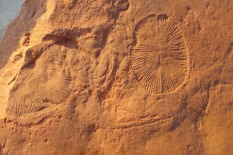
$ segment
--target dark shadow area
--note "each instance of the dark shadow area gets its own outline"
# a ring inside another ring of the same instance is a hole
[[[157,20],[167,20],[168,18],[169,17],[165,14],[160,14],[157,16]]]

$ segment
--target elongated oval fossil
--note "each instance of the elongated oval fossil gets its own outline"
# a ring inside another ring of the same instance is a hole
[[[162,14],[157,16],[155,15],[150,15],[145,18],[138,23],[135,28],[134,33],[134,43],[130,53],[131,63],[133,71],[137,79],[143,88],[154,94],[159,94],[170,93],[176,90],[184,83],[188,70],[188,52],[186,47],[184,38],[182,32],[177,23],[170,20],[167,15]]]

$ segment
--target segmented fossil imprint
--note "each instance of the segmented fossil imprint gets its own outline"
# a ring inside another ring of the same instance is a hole
[[[9,97],[7,111],[7,115],[12,116],[20,116],[24,114],[33,113],[37,112],[60,103],[64,102],[72,91],[72,80],[70,72],[68,67],[65,62],[66,50],[62,50],[60,46],[55,45],[50,47],[42,52],[41,56],[35,62],[37,63],[25,63],[19,74],[14,86],[13,87],[10,92]],[[24,58],[27,59],[27,57]]]
[[[168,16],[164,14],[161,14],[157,16],[153,14],[148,16],[139,22],[136,26],[134,32],[134,42],[133,47],[130,53],[131,63],[133,71],[135,75],[142,87],[151,93],[155,94],[159,94],[170,93],[178,89],[184,82],[187,75],[188,69],[188,52],[186,47],[184,38],[181,30],[176,22],[170,20]]]

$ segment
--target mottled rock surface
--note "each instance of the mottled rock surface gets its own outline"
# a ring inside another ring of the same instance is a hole
[[[225,0],[198,1],[188,0],[146,0],[26,0],[20,14],[14,22],[9,25],[0,46],[0,154],[62,154],[149,154],[179,154],[186,155],[195,154],[218,155],[233,154],[233,42],[233,1]]]

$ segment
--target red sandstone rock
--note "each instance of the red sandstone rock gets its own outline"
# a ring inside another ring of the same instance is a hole
[[[125,154],[233,154],[233,96],[233,72],[232,55],[233,41],[232,16],[233,1],[180,1],[106,0],[60,0],[34,1],[26,0],[19,17],[9,26],[1,43],[0,50],[0,117],[0,154]]]

